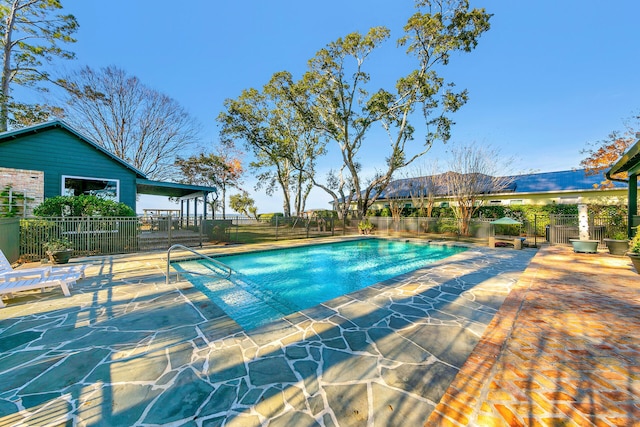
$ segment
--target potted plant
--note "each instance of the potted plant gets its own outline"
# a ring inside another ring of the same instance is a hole
[[[583,239],[569,239],[569,240],[573,247],[575,253],[597,253],[598,245],[600,241],[599,240]]]
[[[636,271],[640,274],[640,230],[637,230],[635,237],[631,240],[629,248],[629,252],[627,252],[627,255],[631,260]]]
[[[613,233],[611,237],[603,239],[611,255],[625,255],[629,248],[629,240],[626,233],[627,232],[619,231],[614,233]]]
[[[374,226],[368,219],[364,219],[358,223],[358,230],[359,228],[361,234],[367,235],[370,234],[374,227]]]
[[[73,252],[72,243],[65,237],[61,238],[53,238],[43,244],[43,247],[49,257],[50,261],[55,264],[67,264]]]

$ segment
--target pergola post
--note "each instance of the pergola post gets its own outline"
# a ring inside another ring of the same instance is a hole
[[[180,201],[180,221],[181,227],[184,227],[184,201],[182,198]]]
[[[633,229],[632,229],[634,217],[638,215],[637,202],[637,173],[629,173],[628,199],[628,235],[630,238],[633,237]]]
[[[188,228],[190,221],[190,199],[187,199],[186,202],[186,220],[187,218],[186,224]]]
[[[203,219],[206,220],[207,214],[207,198],[209,193],[205,191],[204,193],[203,191],[203,198],[204,202],[203,211]]]
[[[198,222],[197,223],[198,210],[197,206],[199,197],[198,199],[197,195],[194,199],[194,225],[197,226]]]

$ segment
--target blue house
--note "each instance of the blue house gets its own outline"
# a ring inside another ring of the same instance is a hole
[[[195,200],[196,210],[198,199],[206,200],[209,194],[215,193],[217,188],[149,180],[145,174],[103,148],[62,121],[57,120],[8,132],[0,133],[0,186],[10,185],[17,191],[25,191],[30,198],[40,202],[47,198],[63,195],[93,194],[108,199],[123,203],[136,210],[136,195],[141,194],[157,195],[183,199],[182,210],[186,206],[188,212],[190,200]],[[204,203],[204,213],[206,217],[206,203]]]

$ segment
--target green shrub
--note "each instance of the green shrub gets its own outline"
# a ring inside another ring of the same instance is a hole
[[[456,223],[451,221],[438,221],[437,228],[439,233],[458,233],[458,227]]]
[[[640,225],[639,227],[635,227],[636,233],[630,243],[630,247],[629,251],[635,254],[640,254]]]
[[[56,237],[60,235],[60,231],[57,225],[53,222],[45,220],[39,220],[32,219],[28,220],[20,220],[20,251],[24,258],[30,261],[40,259],[40,256],[42,245],[47,239]]]
[[[66,237],[60,238],[52,238],[44,242],[42,246],[45,251],[54,252],[67,250],[72,248],[73,246],[72,242]]]
[[[78,196],[59,196],[47,199],[44,202],[34,209],[34,215],[42,217],[77,216],[92,216],[115,217],[134,217],[136,215],[132,208],[123,203],[104,199],[93,195],[82,195]]]
[[[337,211],[329,210],[316,210],[315,212],[314,210],[314,215],[319,218],[330,219],[330,218],[334,218],[334,219],[338,218],[338,214]]]
[[[258,215],[258,219],[260,222],[269,223],[269,222],[275,224],[276,220],[276,217],[281,218],[283,218],[285,214],[278,212],[274,213],[266,213]]]

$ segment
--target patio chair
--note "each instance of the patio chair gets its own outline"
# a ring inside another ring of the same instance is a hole
[[[82,265],[82,264],[58,267],[45,266],[20,269],[14,270],[4,254],[0,249],[0,279],[3,277],[29,277],[31,276],[43,278],[53,275],[63,274],[80,274],[81,278],[85,278],[85,270],[87,266],[86,264]]]
[[[44,289],[48,287],[59,287],[62,289],[64,296],[70,296],[69,287],[73,285],[80,277],[80,273],[71,273],[69,274],[58,274],[42,278],[32,278],[17,280],[11,280],[11,277],[4,276],[0,276],[0,308],[4,308],[5,304],[2,300],[2,295],[10,296],[15,292],[37,289],[40,288],[44,293]]]

